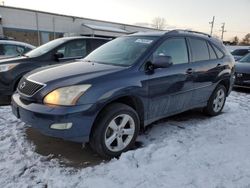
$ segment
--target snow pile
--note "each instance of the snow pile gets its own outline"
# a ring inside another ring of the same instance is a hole
[[[57,160],[47,160],[47,158],[35,153],[34,146],[27,139],[25,133],[25,126],[14,118],[9,107],[0,107],[0,183],[1,187],[48,187],[121,187],[128,188],[137,187],[141,188],[176,187],[250,187],[250,122],[249,118],[250,112],[250,95],[248,94],[233,92],[228,99],[223,114],[217,117],[211,118],[202,115],[195,111],[170,118],[166,121],[156,125],[144,135],[138,138],[144,142],[144,147],[125,153],[118,160],[114,159],[108,163],[82,169],[76,169],[68,167],[61,167]]]

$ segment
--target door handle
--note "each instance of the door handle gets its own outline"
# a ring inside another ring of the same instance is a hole
[[[191,74],[195,71],[191,68],[188,68],[186,71],[187,74]]]

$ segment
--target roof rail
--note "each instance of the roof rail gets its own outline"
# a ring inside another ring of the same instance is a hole
[[[169,32],[168,31],[168,35],[170,33],[177,33],[182,32],[193,33],[207,36],[207,37],[211,38],[212,36],[206,33],[195,31],[189,30],[175,29],[177,30],[173,30]]]

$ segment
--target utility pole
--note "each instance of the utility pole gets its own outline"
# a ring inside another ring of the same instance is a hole
[[[223,41],[225,31],[226,33],[225,27],[225,23],[222,23],[222,27],[220,28],[222,28],[221,33],[222,31],[221,40]]]
[[[212,37],[213,31],[215,20],[215,16],[213,16],[213,20],[210,22],[209,23],[211,26],[211,30],[210,34]]]

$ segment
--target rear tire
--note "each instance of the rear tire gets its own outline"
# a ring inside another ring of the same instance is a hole
[[[127,105],[120,103],[115,103],[106,107],[97,120],[95,124],[92,132],[90,138],[90,144],[91,148],[95,151],[101,156],[105,158],[111,158],[120,156],[122,153],[127,151],[133,147],[135,143],[139,130],[140,121],[137,113],[134,109]]]
[[[208,115],[212,116],[216,116],[220,114],[223,109],[224,105],[225,105],[226,97],[226,90],[225,86],[221,85],[218,85],[210,97],[207,106],[204,108],[204,112]]]

